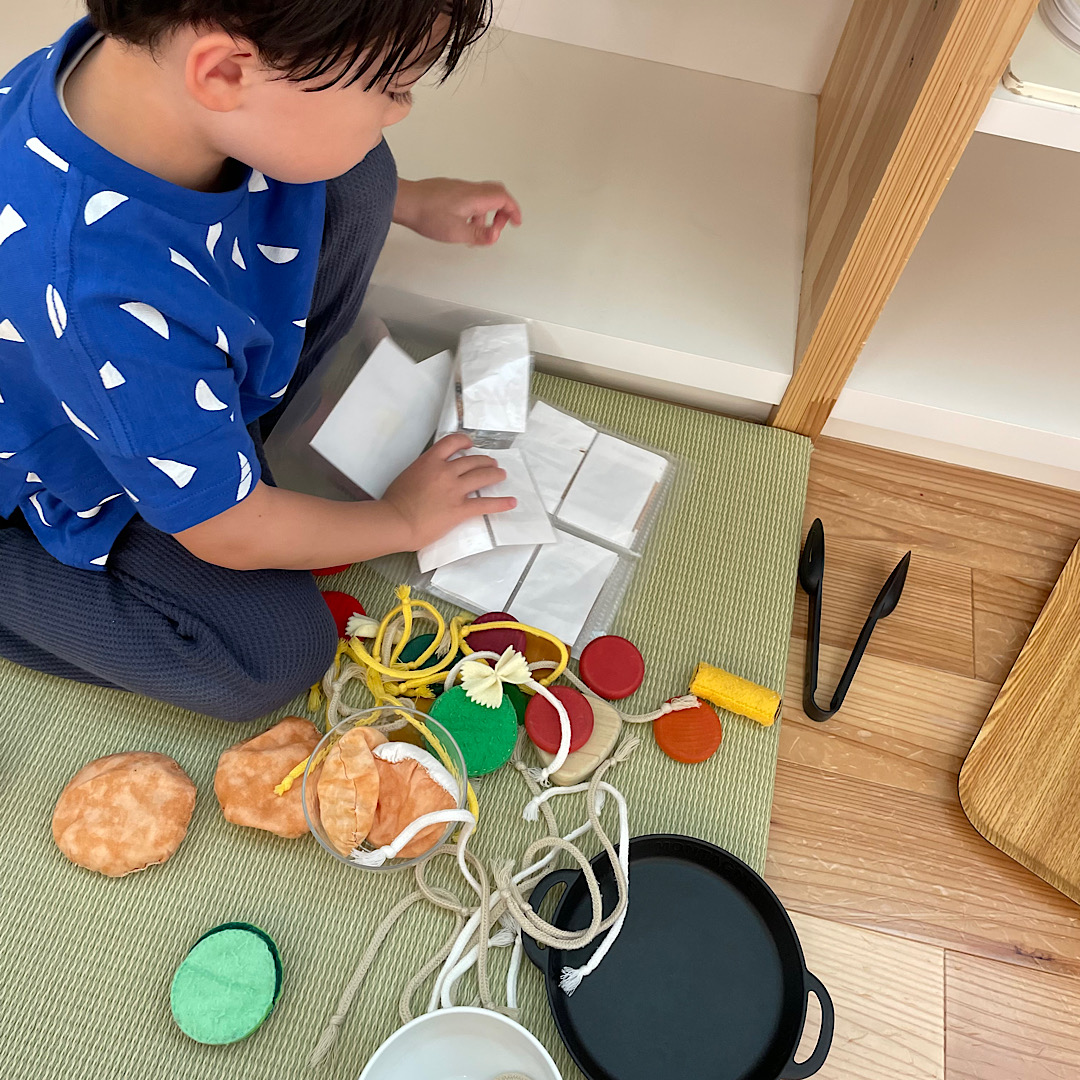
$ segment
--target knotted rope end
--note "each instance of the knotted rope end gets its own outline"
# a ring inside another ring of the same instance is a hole
[[[561,973],[559,983],[560,987],[567,996],[572,996],[583,980],[585,973],[584,969],[565,967]]]

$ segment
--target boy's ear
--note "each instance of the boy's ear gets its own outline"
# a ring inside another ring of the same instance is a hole
[[[188,52],[185,68],[185,82],[189,93],[202,106],[216,112],[230,112],[239,106],[260,65],[254,47],[223,32],[213,32],[197,37]]]

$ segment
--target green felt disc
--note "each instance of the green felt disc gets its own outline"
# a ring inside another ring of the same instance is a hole
[[[514,707],[518,722],[520,724],[524,723],[524,719],[525,713],[528,703],[531,699],[517,686],[513,684],[504,684],[503,689],[505,697],[509,698]]]
[[[411,663],[419,658],[435,639],[435,634],[424,634],[410,639],[403,649],[399,661],[403,663]],[[441,695],[443,691],[443,679],[429,685],[435,697]],[[437,654],[433,654],[425,663],[425,667],[433,666],[441,659]],[[459,652],[444,670],[448,670],[463,657]]]
[[[460,748],[469,776],[481,776],[495,771],[509,760],[517,740],[518,730],[517,715],[512,701],[505,693],[499,708],[492,709],[469,700],[463,687],[455,686],[437,699],[431,708],[430,715],[447,729]]]
[[[194,945],[177,969],[171,985],[170,1003],[174,1019],[183,1032],[197,1042],[214,1045],[237,1042],[252,1034],[270,1014],[281,991],[281,967],[273,942],[262,931],[244,924],[227,924],[209,932]]]

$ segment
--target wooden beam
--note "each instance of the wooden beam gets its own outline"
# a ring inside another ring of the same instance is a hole
[[[807,235],[796,345],[796,370],[771,424],[817,438],[866,340],[945,187],[1036,5],[1038,0],[855,0],[825,83],[819,105]]]

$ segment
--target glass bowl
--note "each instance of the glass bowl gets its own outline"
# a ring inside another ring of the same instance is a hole
[[[379,726],[399,722],[406,715],[424,726],[426,736],[410,724],[406,726],[418,735],[419,744],[446,767],[459,785],[458,809],[466,809],[468,780],[462,753],[450,733],[438,722],[412,709],[388,705],[371,708],[339,724],[323,737],[309,759],[302,781],[302,797],[304,813],[311,832],[322,847],[338,861],[357,869],[378,872],[407,868],[427,859],[445,846],[455,831],[461,827],[460,822],[448,822],[441,839],[427,851],[411,858],[389,859],[380,867],[365,866],[341,854],[330,841],[323,827],[319,811],[317,786],[326,755],[336,742],[351,729],[360,726]],[[372,846],[365,841],[361,850],[371,850]],[[389,733],[391,739],[397,733]]]

